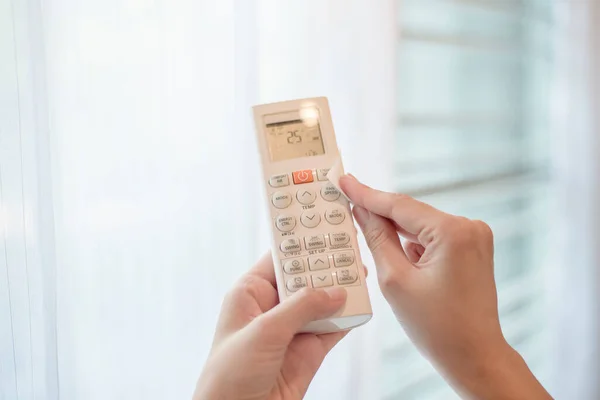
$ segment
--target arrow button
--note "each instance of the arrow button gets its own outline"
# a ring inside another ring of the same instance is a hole
[[[308,205],[313,203],[316,199],[316,193],[312,191],[306,190],[302,190],[302,189],[297,192],[296,197],[299,202],[304,205]]]
[[[315,256],[309,257],[309,269],[312,271],[327,269],[330,267],[329,260],[327,255],[321,255],[319,256]]]
[[[331,286],[333,285],[333,281],[331,273],[320,273],[312,275],[312,279],[313,287],[317,288]]]
[[[318,226],[321,221],[321,218],[320,214],[314,211],[310,211],[303,212],[300,218],[302,225],[308,228],[313,228],[317,226]]]

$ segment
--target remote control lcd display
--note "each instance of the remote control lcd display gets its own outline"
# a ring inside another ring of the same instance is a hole
[[[266,124],[267,138],[271,159],[273,161],[281,161],[296,158],[321,155],[325,154],[323,142],[319,123],[317,119],[304,120],[299,119],[295,120],[285,121]]]

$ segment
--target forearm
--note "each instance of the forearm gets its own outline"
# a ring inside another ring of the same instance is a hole
[[[552,398],[535,377],[521,356],[506,343],[502,343],[492,352],[478,362],[470,363],[466,360],[462,363],[463,367],[454,368],[454,372],[448,373],[446,377],[455,388],[460,395],[467,399],[488,400],[518,400],[522,399],[535,400],[548,400]]]

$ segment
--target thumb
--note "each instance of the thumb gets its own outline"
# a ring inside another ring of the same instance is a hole
[[[386,289],[392,290],[402,283],[406,279],[406,275],[411,272],[414,267],[407,258],[402,246],[395,226],[393,222],[379,215],[373,213],[360,206],[353,207],[353,213],[365,237],[367,243],[372,253],[376,265],[378,280],[385,295]]]
[[[346,302],[347,294],[346,289],[339,287],[334,287],[325,289],[313,289],[307,288],[303,289],[261,316],[265,325],[264,329],[279,333],[279,338],[284,338],[288,341],[292,339],[294,335],[300,332],[304,326],[313,321],[324,319],[331,316],[341,309]]]

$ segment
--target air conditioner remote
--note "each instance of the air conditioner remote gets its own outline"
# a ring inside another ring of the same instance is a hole
[[[348,201],[327,178],[329,167],[341,162],[327,99],[322,97],[259,105],[253,108],[258,143],[262,161],[263,181],[266,190],[269,221],[272,233],[272,252],[280,301],[284,301],[303,287],[322,288],[336,286],[344,287],[348,294],[346,305],[336,314],[329,319],[312,322],[304,328],[305,332],[323,333],[344,330],[364,324],[372,318],[372,309],[365,280],[365,276],[357,241],[357,233]]]

